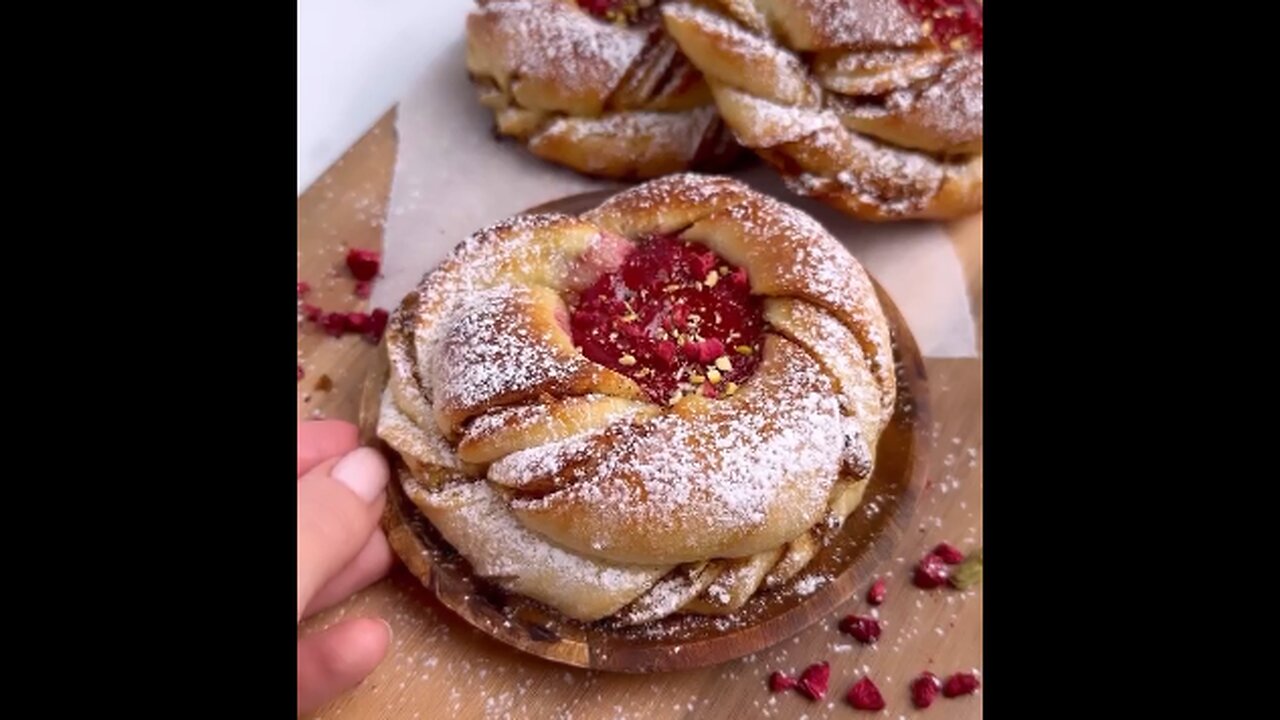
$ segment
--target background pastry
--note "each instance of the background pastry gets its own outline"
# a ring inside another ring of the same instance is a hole
[[[663,5],[664,24],[689,59],[703,72],[724,120],[742,145],[749,147],[780,171],[793,191],[817,198],[853,216],[869,220],[946,219],[971,213],[982,207],[982,4],[974,0],[683,0]]]
[[[483,104],[494,112],[496,132],[522,142],[537,156],[589,175],[613,178],[649,178],[687,169],[712,169],[725,165],[739,151],[717,113],[704,80],[664,32],[654,0],[477,0],[478,8],[467,18],[467,65]]]

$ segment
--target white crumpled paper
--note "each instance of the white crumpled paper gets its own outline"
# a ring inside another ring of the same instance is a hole
[[[491,114],[478,103],[465,71],[461,37],[425,73],[398,105],[398,154],[384,233],[383,279],[375,285],[373,305],[393,308],[427,271],[440,262],[455,245],[477,229],[527,209],[571,194],[623,186],[583,177],[533,157],[518,144],[493,139]],[[828,208],[790,193],[767,167],[758,166],[734,174],[751,185],[809,212],[841,240],[888,292],[905,317],[925,357],[976,357],[975,333],[962,270],[943,226],[933,223],[870,224],[853,221]]]

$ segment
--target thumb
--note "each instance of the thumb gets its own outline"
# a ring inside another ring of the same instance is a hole
[[[299,621],[309,602],[325,583],[357,556],[376,529],[385,498],[384,491],[390,472],[381,454],[370,448],[358,448],[339,459],[318,465],[298,481],[297,563],[298,575],[298,615]]]

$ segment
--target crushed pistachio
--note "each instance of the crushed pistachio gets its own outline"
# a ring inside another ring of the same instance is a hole
[[[966,590],[980,583],[982,579],[982,548],[978,548],[970,553],[966,558],[951,575],[950,582],[956,589]]]

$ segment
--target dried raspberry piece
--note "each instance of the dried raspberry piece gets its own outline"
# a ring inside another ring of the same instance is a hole
[[[860,642],[866,644],[874,643],[881,636],[881,626],[878,620],[872,617],[865,616],[849,615],[842,620],[838,626],[841,631],[852,636]]]
[[[371,328],[371,319],[369,315],[361,312],[352,312],[347,314],[346,322],[348,331],[357,334],[364,334]]]
[[[938,677],[929,671],[925,671],[912,682],[911,687],[912,700],[915,707],[923,709],[929,707],[935,700],[941,688],[941,682]]]
[[[774,693],[782,692],[797,686],[797,681],[790,677],[780,671],[775,671],[770,675],[769,682],[770,691]]]
[[[800,677],[796,687],[799,692],[812,700],[818,700],[825,696],[829,686],[830,668],[828,661],[821,662],[811,665],[804,670]]]
[[[309,284],[305,281],[297,281],[297,297],[301,298],[310,292],[311,288]]]
[[[372,283],[368,281],[357,281],[355,285],[354,292],[355,295],[360,298],[365,299],[369,298],[371,294]]]
[[[655,347],[655,354],[662,363],[669,367],[673,367],[675,363],[676,347],[675,343],[668,340],[662,340]]]
[[[372,280],[377,275],[380,265],[380,254],[376,251],[356,249],[352,249],[347,253],[346,263],[352,274],[357,280],[366,281]]]
[[[370,316],[370,321],[369,326],[365,334],[365,339],[375,344],[381,340],[388,322],[389,314],[387,310],[379,308],[373,310]]]
[[[694,279],[703,279],[717,265],[717,256],[712,252],[708,252],[702,253],[694,253],[689,255],[689,261],[690,271]]]
[[[669,319],[668,328],[672,330],[679,330],[684,328],[688,319],[688,307],[684,305],[675,305],[672,310]]]
[[[933,549],[932,554],[936,555],[942,559],[947,565],[955,565],[964,561],[965,557],[964,553],[954,546],[946,542],[942,542]]]
[[[980,684],[977,678],[973,673],[962,672],[956,673],[948,677],[943,688],[943,693],[945,697],[952,698],[964,695],[970,694],[977,690]]]
[[[302,303],[301,309],[306,320],[312,322],[319,322],[322,318],[324,314],[323,310],[319,307],[308,303]]]
[[[716,388],[716,386],[710,383],[705,383],[699,387],[702,395],[708,398],[713,399],[718,398],[719,392]]]
[[[876,711],[885,709],[885,702],[879,690],[870,678],[864,677],[851,687],[846,697],[847,701],[856,709]]]
[[[921,559],[915,569],[913,581],[916,586],[925,589],[935,588],[947,582],[949,575],[949,571],[943,558],[931,553]]]
[[[867,594],[867,602],[873,605],[879,605],[883,603],[886,597],[887,591],[886,581],[882,578],[878,578],[872,585]]]
[[[348,316],[344,313],[338,312],[333,312],[324,315],[319,321],[326,333],[334,337],[338,337],[344,334],[347,329]]]
[[[297,378],[299,381],[304,378],[304,371],[302,366],[298,363],[297,372]]]
[[[745,268],[739,267],[730,274],[729,279],[732,284],[745,287],[748,283],[747,272]]]
[[[682,348],[685,356],[700,363],[706,364],[711,363],[724,354],[724,343],[720,340],[713,337],[699,341],[686,343]]]

